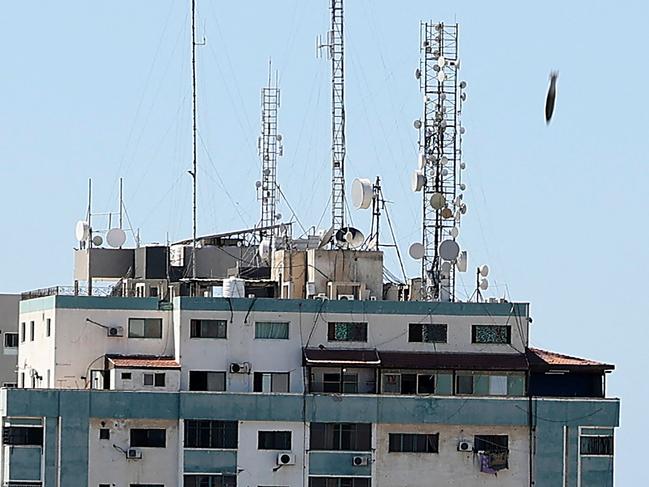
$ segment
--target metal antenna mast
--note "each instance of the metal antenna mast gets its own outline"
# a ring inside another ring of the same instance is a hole
[[[458,56],[458,25],[427,22],[420,25],[420,68],[416,72],[424,99],[423,120],[414,122],[419,131],[420,162],[419,171],[415,177],[422,177],[420,185],[415,182],[416,190],[422,190],[423,233],[422,237],[423,253],[421,272],[422,281],[421,296],[423,300],[453,301],[455,297],[455,266],[460,256],[459,246],[456,242],[460,220],[466,209],[461,192],[466,188],[460,181],[460,172],[463,167],[461,146],[463,129],[460,125],[461,105],[466,96],[463,91],[467,84],[458,80],[459,61]]]
[[[196,93],[196,33],[195,25],[196,21],[196,0],[191,0],[191,27],[192,57],[192,157],[192,169],[191,173],[193,185],[192,202],[192,278],[196,280],[196,258],[197,236],[197,115],[196,102],[197,98]]]
[[[281,144],[282,136],[277,132],[278,124],[278,109],[280,105],[280,91],[277,85],[277,75],[274,84],[272,78],[272,66],[269,60],[269,68],[268,85],[261,90],[261,134],[258,140],[258,151],[262,161],[262,176],[259,184],[258,199],[261,200],[261,227],[270,227],[274,225],[278,217],[276,210],[278,188],[277,183],[277,158],[284,152]],[[262,230],[262,237],[271,236],[278,230],[275,229]]]
[[[336,232],[345,226],[345,178],[344,171],[346,151],[345,142],[345,115],[344,92],[344,27],[343,0],[331,0],[331,29],[328,34],[328,40],[326,44],[318,43],[318,48],[328,48],[328,56],[331,60],[332,72],[331,84],[332,88],[332,194],[331,198],[332,212],[332,226]]]

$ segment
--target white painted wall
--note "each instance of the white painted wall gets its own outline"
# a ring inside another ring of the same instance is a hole
[[[127,486],[135,483],[150,484],[159,483],[168,486],[180,485],[179,478],[179,431],[177,421],[153,420],[121,420],[92,418],[90,422],[89,441],[89,459],[88,486],[96,486],[101,483],[105,483],[117,486]],[[166,448],[138,448],[143,454],[143,458],[139,460],[127,460],[124,454],[112,445],[115,445],[124,450],[129,448],[130,428],[166,428]],[[110,428],[110,440],[99,440],[99,429],[104,427]],[[101,426],[102,420],[106,426]]]
[[[239,429],[238,470],[239,468],[238,485],[255,487],[261,485],[286,486],[303,486],[305,453],[304,444],[304,424],[292,422],[264,422],[240,421]],[[283,466],[274,473],[272,469],[277,466],[276,459],[279,451],[267,450],[257,450],[258,431],[292,431],[292,452],[295,456],[296,465]]]
[[[169,391],[180,391],[180,369],[158,369],[112,368],[110,371],[110,377],[111,389],[116,390],[139,390],[156,392]],[[155,374],[158,373],[165,373],[165,387],[158,387],[154,385],[144,385],[144,374]],[[131,379],[122,379],[122,373],[131,373]]]
[[[376,450],[375,454],[376,468],[372,487],[428,487],[432,485],[449,486],[480,486],[517,487],[528,484],[529,478],[529,449],[528,430],[524,427],[491,426],[485,427],[450,425],[418,424],[380,424],[375,427],[376,435]],[[475,434],[494,435],[508,434],[509,438],[509,469],[499,471],[497,475],[481,473],[478,454],[457,452],[458,441],[465,440],[472,441]],[[389,453],[388,448],[388,433],[439,433],[439,453]]]

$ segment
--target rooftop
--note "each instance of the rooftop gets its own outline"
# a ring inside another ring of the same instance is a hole
[[[131,356],[109,356],[108,359],[111,364],[116,368],[152,368],[169,369],[180,368],[180,364],[172,357]]]

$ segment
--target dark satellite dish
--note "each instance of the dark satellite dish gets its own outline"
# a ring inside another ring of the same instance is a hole
[[[546,98],[545,111],[546,124],[550,124],[549,123],[553,114],[555,104],[556,94],[556,81],[558,76],[558,72],[554,71],[550,73],[550,84],[548,90]]]
[[[358,249],[363,245],[365,238],[362,232],[356,228],[350,227],[343,227],[336,232],[335,236],[335,240],[338,246],[345,248],[354,249]]]

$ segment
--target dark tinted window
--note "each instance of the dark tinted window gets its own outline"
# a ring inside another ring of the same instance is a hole
[[[190,338],[221,338],[225,339],[227,336],[227,320],[190,320]]]
[[[310,448],[313,450],[332,450],[355,451],[370,451],[371,447],[371,424],[363,423],[312,423],[310,429]]]
[[[129,338],[162,338],[162,319],[154,318],[129,318],[129,327],[128,334]]]
[[[291,450],[291,431],[258,431],[258,449],[275,450]]]
[[[184,475],[183,487],[236,487],[237,483],[236,476],[232,475]]]
[[[605,455],[612,456],[614,444],[612,436],[582,436],[580,440],[580,451],[581,455]]]
[[[238,423],[234,421],[200,420],[185,420],[185,448],[213,448],[236,449],[238,442]]]
[[[395,434],[389,433],[389,452],[438,453],[439,449],[439,434]]]
[[[369,478],[347,477],[309,477],[309,487],[371,487],[371,481]]]
[[[447,343],[447,324],[411,323],[409,326],[409,334],[408,338],[409,342],[441,343]]]
[[[10,445],[42,446],[43,442],[43,427],[15,426],[5,426],[2,432],[3,440],[3,444]]]
[[[226,391],[225,382],[225,372],[207,371],[189,371],[189,391]]]
[[[472,343],[491,344],[507,344],[511,343],[511,326],[507,325],[472,325]]]
[[[506,452],[508,451],[508,435],[476,435],[474,438],[474,449],[477,451],[491,452],[495,453]]]
[[[157,447],[164,448],[166,445],[166,429],[130,429],[130,447]]]
[[[328,341],[340,341],[363,342],[367,342],[367,323],[357,322],[330,322],[328,325]]]

